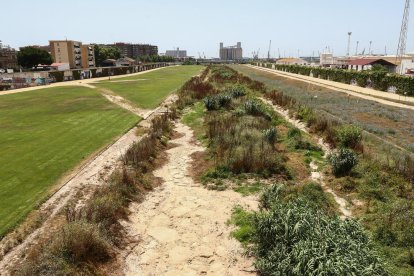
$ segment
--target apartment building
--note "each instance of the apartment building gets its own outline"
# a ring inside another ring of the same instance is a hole
[[[241,42],[237,42],[237,45],[224,47],[222,42],[221,41],[220,46],[219,54],[221,60],[241,60],[243,56],[241,45]]]
[[[88,68],[95,67],[95,63],[94,46],[92,45],[88,45],[84,44],[86,45],[81,45],[81,56],[82,68]]]
[[[89,45],[82,45],[82,42],[70,40],[50,40],[49,42],[51,54],[53,59],[55,63],[68,63],[71,69],[77,69],[95,67],[95,59],[93,51],[93,46]]]
[[[122,56],[125,57],[133,58],[135,59],[142,56],[149,56],[158,55],[158,47],[154,45],[146,44],[136,44],[120,42],[110,45],[106,45],[104,46],[117,47],[120,51]]]
[[[4,70],[9,69],[18,69],[17,58],[17,54],[16,50],[8,46],[3,46],[0,40],[0,69]]]

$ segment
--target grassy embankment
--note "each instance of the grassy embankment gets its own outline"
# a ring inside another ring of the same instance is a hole
[[[166,97],[172,93],[182,85],[191,77],[201,71],[202,66],[190,65],[192,66],[185,66],[169,67],[139,75],[115,79],[111,81],[103,81],[96,84],[96,86],[108,89],[135,104],[140,108],[147,109],[151,109],[157,107]]]
[[[0,236],[15,225],[43,200],[48,196],[54,184],[66,173],[82,161],[131,127],[139,121],[138,117],[120,108],[104,99],[99,93],[89,88],[73,87],[63,87],[61,88],[52,88],[30,92],[0,96]]]

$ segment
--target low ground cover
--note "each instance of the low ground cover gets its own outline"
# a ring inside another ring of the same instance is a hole
[[[414,119],[413,121],[414,111],[382,105],[382,104],[355,97],[349,97],[344,93],[293,80],[291,80],[269,73],[252,69],[245,66],[237,65],[233,67],[244,74],[267,85],[271,89],[275,89],[287,95],[311,108],[323,111],[333,115],[348,123],[358,125],[364,129],[392,142],[414,153]]]
[[[96,84],[96,86],[103,88],[108,89],[133,103],[140,108],[148,109],[152,109],[156,107],[169,95],[175,91],[191,77],[201,71],[202,67],[195,65],[189,65],[187,66],[179,66],[169,67],[139,75],[122,78],[118,78],[110,81],[103,81]]]
[[[0,103],[0,236],[2,236],[47,197],[53,186],[63,175],[93,153],[126,131],[141,119],[109,102],[93,89],[78,87],[61,87],[1,96]]]
[[[345,197],[354,204],[354,213],[364,226],[371,233],[377,249],[387,261],[387,270],[394,275],[413,275],[413,243],[410,238],[414,228],[410,223],[413,206],[411,202],[413,198],[414,185],[413,160],[409,154],[396,154],[392,151],[384,150],[386,141],[379,141],[375,143],[363,136],[362,130],[352,124],[346,124],[341,120],[334,119],[318,111],[324,108],[313,101],[304,101],[300,97],[296,97],[288,91],[302,89],[294,87],[290,90],[277,89],[269,92],[265,95],[276,104],[288,109],[299,119],[308,125],[311,131],[323,137],[332,147],[338,149],[329,157],[330,169],[326,168],[324,172],[328,178],[326,182],[339,194]]]
[[[196,114],[198,119],[190,120],[189,125],[199,133],[203,129],[211,165],[201,179],[208,187],[220,190],[231,187],[244,195],[258,194],[264,187],[269,187],[261,198],[261,211],[255,215],[236,206],[234,217],[228,222],[238,226],[232,235],[242,242],[257,257],[256,268],[264,275],[290,274],[295,275],[318,273],[357,273],[364,270],[368,274],[386,274],[382,261],[373,248],[373,244],[358,222],[351,220],[341,221],[337,216],[337,206],[331,196],[327,195],[319,184],[310,182],[308,167],[310,162],[317,162],[322,168],[325,164],[321,150],[312,139],[280,118],[269,106],[258,99],[266,90],[263,85],[248,78],[227,67],[213,66],[206,76],[208,80],[196,79],[179,93],[178,110],[188,110],[188,106],[192,106],[191,111],[184,114],[184,118]],[[334,144],[342,144],[358,150],[360,145],[359,129],[336,127]],[[300,115],[302,120],[312,120],[313,116],[312,110],[303,109]],[[306,252],[323,252],[323,258],[317,260]],[[231,93],[237,87],[246,91],[236,97]],[[302,227],[310,231],[295,234]],[[296,166],[291,162],[296,154]]]

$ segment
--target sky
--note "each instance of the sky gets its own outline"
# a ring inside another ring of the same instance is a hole
[[[270,53],[272,57],[283,56],[316,56],[328,46],[336,55],[345,55],[347,51],[348,32],[352,32],[351,45],[351,53],[355,53],[356,41],[359,41],[359,52],[365,48],[367,54],[371,40],[373,53],[384,53],[386,46],[388,54],[396,54],[405,0],[206,0],[119,0],[115,1],[103,0],[75,0],[67,1],[45,0],[18,0],[12,1],[0,0],[1,15],[0,39],[5,44],[16,48],[28,45],[47,45],[49,40],[66,39],[78,40],[84,43],[110,43],[117,42],[150,43],[158,46],[160,53],[179,47],[192,56],[198,57],[199,53],[208,57],[218,57],[219,42],[223,42],[225,46],[235,45],[239,40],[242,44],[243,56],[248,57],[260,49],[259,57],[267,56],[270,39],[272,44]],[[411,19],[408,32],[407,52],[414,52],[414,23]]]

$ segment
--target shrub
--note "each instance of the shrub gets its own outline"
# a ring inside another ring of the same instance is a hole
[[[335,176],[340,176],[347,175],[357,163],[357,156],[352,150],[344,148],[341,148],[338,152],[333,154],[328,157],[329,161],[332,167],[332,172],[333,172]]]
[[[277,130],[274,128],[271,128],[263,130],[263,134],[265,139],[269,144],[274,145],[274,144],[277,140]]]
[[[308,125],[309,126],[313,124],[316,118],[316,117],[313,111],[310,107],[304,106],[300,106],[297,111],[296,116],[296,118],[303,121],[307,123]]]
[[[271,209],[267,212],[261,211],[254,216],[253,222],[255,250],[257,258],[255,265],[262,275],[385,275],[386,272],[381,263],[368,238],[364,232],[360,224],[352,220],[343,221],[338,218],[329,217],[318,211],[303,200],[299,199],[285,203],[280,201],[273,204]]]
[[[237,98],[245,96],[247,94],[245,88],[243,86],[239,85],[238,85],[230,88],[229,91],[230,95],[234,98]]]
[[[336,138],[340,146],[355,149],[360,145],[362,138],[362,130],[360,127],[352,125],[343,125],[335,128],[335,132]]]

